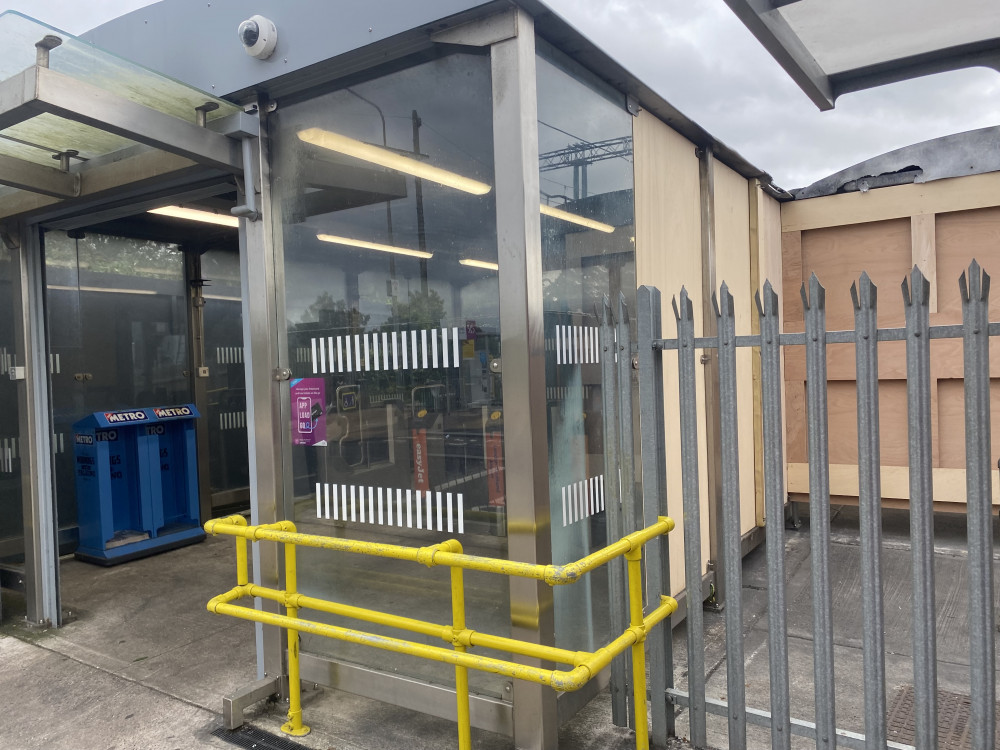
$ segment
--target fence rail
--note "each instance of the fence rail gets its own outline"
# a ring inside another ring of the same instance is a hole
[[[641,286],[637,303],[644,513],[666,514],[662,359],[676,351],[684,527],[685,584],[688,592],[701,591],[702,557],[695,357],[699,350],[718,357],[718,399],[720,415],[722,520],[716,567],[731,595],[725,605],[727,701],[708,700],[705,695],[704,624],[697,597],[689,598],[687,619],[688,691],[674,690],[670,644],[650,643],[653,745],[664,748],[673,729],[674,706],[688,708],[688,738],[697,747],[707,747],[706,717],[708,713],[727,716],[729,748],[746,748],[746,724],[770,727],[772,750],[790,750],[792,734],[814,738],[820,750],[843,746],[868,750],[909,747],[887,740],[885,643],[883,606],[879,421],[878,342],[906,341],[907,411],[913,599],[912,621],[916,748],[937,750],[937,697],[930,375],[931,339],[963,340],[969,585],[971,736],[973,750],[994,748],[996,671],[991,487],[989,338],[1000,335],[1000,323],[989,323],[989,277],[974,261],[960,279],[962,324],[930,326],[929,283],[917,267],[901,286],[906,325],[901,328],[877,328],[877,289],[866,273],[851,288],[856,328],[848,331],[826,331],[826,292],[815,275],[801,288],[805,331],[781,333],[778,296],[768,281],[756,298],[760,335],[735,335],[734,299],[725,283],[713,298],[718,335],[697,338],[691,301],[685,289],[673,300],[677,337],[662,338],[659,290]],[[836,728],[830,548],[830,505],[827,346],[852,342],[856,353],[860,548],[862,576],[864,735]],[[791,717],[785,591],[785,505],[781,355],[784,348],[805,348],[813,623],[815,723]],[[748,347],[759,347],[768,596],[767,612],[771,711],[746,707],[741,602],[739,451],[735,429],[738,392],[736,351]],[[663,558],[647,572],[669,582],[665,545],[661,545]],[[632,391],[605,376],[605,390],[630,400]],[[618,431],[625,430],[620,416],[632,409],[619,405],[605,416],[619,418]],[[606,347],[613,339],[607,310],[601,336]],[[627,318],[623,300],[618,303],[618,322]]]

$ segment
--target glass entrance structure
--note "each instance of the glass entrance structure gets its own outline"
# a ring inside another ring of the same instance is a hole
[[[91,31],[83,42],[15,15],[7,21],[37,62],[20,58],[3,74],[41,81],[36,97],[10,106],[0,123],[30,124],[63,146],[59,174],[41,170],[37,159],[17,173],[0,170],[0,223],[10,224],[30,259],[20,315],[49,321],[49,334],[30,339],[26,372],[53,424],[30,427],[29,455],[51,456],[57,489],[71,466],[58,438],[73,411],[193,399],[204,415],[199,439],[213,457],[201,487],[229,511],[247,486],[253,524],[292,520],[302,532],[421,546],[457,536],[467,552],[533,563],[566,563],[608,543],[609,478],[620,467],[604,465],[601,365],[610,356],[596,336],[605,298],[634,305],[637,283],[638,194],[637,125],[643,106],[652,106],[680,142],[713,147],[745,185],[753,169],[663,102],[540,4],[460,0],[378,3],[379,24],[353,5],[331,24],[328,3],[263,1],[256,10],[275,21],[280,41],[270,59],[249,58],[232,36],[244,10],[238,5],[166,0]],[[469,627],[568,649],[593,650],[609,637],[608,576],[598,573],[557,592],[538,582],[469,574]],[[454,712],[450,669],[305,635],[302,640],[302,678],[444,717]],[[306,594],[433,621],[446,605],[448,575],[442,570],[414,572],[302,551],[298,587]],[[473,725],[512,735],[519,746],[553,748],[558,726],[607,681],[604,676],[578,695],[474,673]],[[114,221],[177,204],[193,219],[222,223],[232,236],[211,246],[169,235],[116,234]],[[280,630],[256,627],[257,672],[279,688],[285,669]],[[274,587],[284,574],[276,549],[263,545],[253,565],[257,582]],[[48,487],[37,499],[53,510],[54,529],[73,518],[72,496]],[[171,38],[185,38],[196,55],[164,54]],[[7,484],[0,464],[0,509],[23,488]],[[93,132],[114,137],[86,140],[90,152],[70,154],[71,142]],[[48,582],[49,611],[58,611],[58,577]],[[0,366],[5,366],[5,329],[0,308]],[[94,93],[87,71],[102,72]]]

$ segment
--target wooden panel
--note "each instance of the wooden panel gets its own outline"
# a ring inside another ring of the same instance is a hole
[[[929,309],[931,313],[937,312],[937,274],[935,229],[936,221],[935,214],[922,214],[911,217],[911,221],[912,265],[918,267],[930,283],[930,292]]]
[[[1000,171],[987,174],[940,180],[924,183],[881,188],[864,193],[856,192],[788,202],[782,205],[782,231],[795,231],[907,217],[922,214],[969,210],[1000,205]]]
[[[802,233],[798,231],[782,232],[781,239],[782,284],[778,290],[781,300],[782,330],[788,332],[799,332],[804,330],[803,312],[800,294],[801,286],[805,279],[803,272],[802,245]]]
[[[954,468],[964,468],[966,459],[965,444],[964,381],[958,379],[938,380],[938,427],[940,438],[939,459],[941,467]],[[990,405],[991,431],[993,436],[1000,436],[1000,379],[990,379]],[[993,443],[995,449],[999,438],[994,437]]]
[[[908,466],[907,422],[906,418],[907,402],[906,385],[904,381],[893,380],[879,382],[879,430],[881,462],[883,466]],[[857,417],[857,393],[855,381],[829,382],[828,391],[828,425],[831,463],[844,464],[856,464],[858,459]]]
[[[702,264],[699,166],[694,145],[644,110],[634,120],[636,239],[637,283],[659,287],[662,297],[663,332],[666,337],[676,336],[676,324],[671,299],[686,284],[694,309],[697,336],[702,334]],[[664,358],[665,423],[667,465],[667,493],[669,514],[679,522],[670,539],[671,590],[675,595],[684,589],[684,567],[677,364],[676,354],[667,353]],[[707,450],[703,428],[699,433],[699,469],[701,495],[703,561],[707,562],[709,550],[707,480]],[[703,424],[705,409],[704,379],[697,377],[697,408]]]
[[[938,214],[936,225],[937,266],[940,283],[939,296],[939,317],[935,319],[935,323],[961,322],[961,302],[959,290],[959,278],[974,258],[989,272],[995,276],[1000,274],[1000,208],[987,208],[978,210]]]
[[[899,289],[911,266],[911,238],[910,219],[895,220],[812,230],[802,233],[802,259],[803,277],[815,273],[826,290],[827,320],[828,329],[853,329],[853,306],[849,288],[865,270],[880,290],[885,290],[881,297],[890,304],[879,305],[879,326],[903,325],[905,317],[900,303]]]
[[[933,470],[933,489],[935,502],[957,504],[956,510],[964,510],[966,488],[965,471],[961,469],[937,468]],[[909,500],[909,470],[905,467],[885,466],[880,471],[882,495],[884,499]],[[830,464],[830,479],[831,495],[858,497],[858,468],[856,464]],[[808,463],[788,463],[788,490],[790,494],[808,495]],[[992,472],[992,504],[1000,507],[1000,473],[995,468]]]
[[[715,275],[720,284],[725,280],[734,298],[736,330],[737,335],[748,335],[752,333],[751,313],[755,311],[753,299],[755,289],[751,279],[750,248],[750,205],[747,179],[718,162],[715,167],[716,245],[717,270]],[[737,429],[738,433],[741,510],[741,533],[746,533],[757,525],[754,453],[753,386],[753,356],[750,348],[739,348],[736,357],[738,399],[737,404]]]

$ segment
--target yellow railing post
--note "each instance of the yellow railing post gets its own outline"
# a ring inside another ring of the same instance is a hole
[[[457,721],[459,738],[459,750],[471,750],[471,724],[469,698],[469,680],[467,667],[455,664]],[[451,577],[453,629],[456,639],[453,645],[456,652],[466,652],[466,647],[457,641],[458,635],[466,630],[464,587],[464,573],[462,568],[456,566],[450,568]],[[440,546],[445,550],[461,554],[463,550],[461,543],[456,540],[448,540]]]
[[[310,728],[302,723],[301,690],[299,663],[299,631],[288,627],[287,632],[288,647],[289,699],[288,721],[281,728],[282,732],[294,736],[304,736],[310,732]],[[297,594],[296,544],[285,542],[286,615],[290,618],[298,618],[298,606],[291,606]]]
[[[646,684],[644,644],[646,634],[644,623],[642,597],[642,578],[641,569],[642,547],[638,546],[625,554],[627,564],[629,595],[630,625],[636,636],[636,642],[632,645],[633,697],[635,722],[636,750],[645,750],[649,749],[646,697]]]

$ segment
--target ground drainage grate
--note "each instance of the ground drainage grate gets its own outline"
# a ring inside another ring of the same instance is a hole
[[[245,748],[249,750],[309,750],[305,746],[280,736],[275,735],[248,725],[233,730],[229,730],[223,727],[219,727],[211,732],[212,735],[238,747]]]
[[[937,694],[938,712],[938,747],[942,750],[971,750],[971,702],[969,696],[940,690]],[[888,728],[887,739],[911,745],[915,744],[914,713],[914,689],[912,685],[905,685],[898,689],[888,708]],[[995,747],[1000,747],[1000,704],[997,704],[997,733]]]

